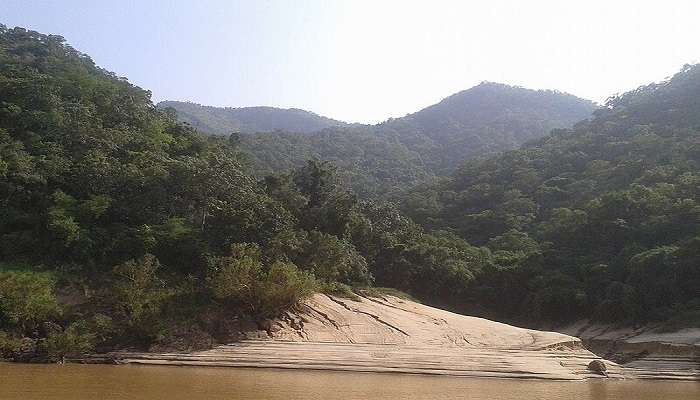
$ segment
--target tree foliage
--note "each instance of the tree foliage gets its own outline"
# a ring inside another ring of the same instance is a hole
[[[430,235],[400,214],[392,204],[359,199],[345,179],[347,175],[328,162],[306,161],[291,171],[255,178],[237,139],[203,135],[153,105],[148,92],[95,65],[89,57],[66,45],[61,37],[1,27],[0,40],[0,258],[43,268],[42,272],[8,272],[0,274],[0,317],[9,342],[27,335],[43,338],[46,357],[57,360],[95,347],[145,346],[162,343],[184,326],[217,336],[224,322],[273,317],[315,291],[342,285],[367,286],[376,282],[417,293],[437,302],[442,292],[460,289],[480,266],[482,251],[452,236]],[[367,164],[367,168],[383,168],[380,164]]]
[[[522,149],[484,160],[468,161],[451,177],[434,186],[418,189],[406,197],[402,209],[429,228],[448,229],[475,244],[488,246],[502,267],[476,280],[473,301],[501,318],[533,317],[545,320],[567,320],[586,316],[612,321],[663,320],[677,312],[693,307],[700,294],[697,257],[694,251],[700,232],[700,160],[699,121],[700,66],[685,67],[669,81],[645,86],[612,99],[589,120],[581,122],[571,129],[553,131],[550,136],[528,143]],[[525,290],[512,287],[515,280],[520,280]],[[483,296],[486,287],[496,294]]]
[[[562,322],[583,317],[612,321],[680,320],[697,315],[700,281],[700,158],[698,94],[700,67],[690,65],[668,81],[613,98],[591,118],[495,157],[467,160],[452,176],[435,181],[434,176],[445,172],[468,143],[474,152],[490,152],[513,146],[590,106],[568,96],[486,84],[411,116],[372,127],[335,128],[310,135],[265,134],[222,137],[203,135],[152,104],[150,93],[101,68],[58,37],[0,25],[0,257],[4,263],[0,272],[0,354],[15,358],[29,340],[46,359],[59,360],[94,349],[160,345],[183,330],[204,333],[210,345],[228,324],[275,317],[319,289],[350,291],[373,285],[400,289],[428,303],[503,320]],[[398,204],[376,198],[391,193]],[[451,116],[469,104],[466,115]]]
[[[224,108],[205,106],[188,102],[164,101],[157,104],[160,109],[171,109],[176,112],[180,120],[189,124],[201,132],[216,135],[228,135],[233,132],[242,133],[250,133],[283,131],[299,133],[312,133],[330,127],[347,125],[344,122],[321,116],[311,112],[299,109],[283,109],[272,107],[260,107]]]
[[[54,294],[54,290],[56,283],[54,278],[50,273],[26,271],[0,271],[0,326],[16,327],[19,331],[26,331],[34,329],[42,322],[58,316],[60,309]]]
[[[553,128],[564,128],[590,115],[595,107],[593,103],[568,94],[551,91],[538,91],[487,82],[455,94],[434,105],[401,118],[393,118],[376,125],[343,125],[329,122],[312,131],[301,129],[296,121],[281,122],[279,118],[267,118],[268,123],[280,122],[275,130],[261,126],[257,129],[241,129],[234,116],[248,110],[252,113],[259,108],[241,109],[225,109],[165,101],[163,105],[175,107],[179,120],[190,123],[204,132],[216,134],[243,133],[235,138],[241,149],[249,154],[249,161],[258,175],[289,171],[303,166],[310,159],[329,161],[338,166],[341,180],[363,198],[389,197],[399,195],[407,188],[415,186],[436,177],[451,174],[464,159],[483,156],[515,148],[526,141],[546,135]]]

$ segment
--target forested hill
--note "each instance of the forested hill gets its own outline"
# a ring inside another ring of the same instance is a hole
[[[160,109],[171,108],[176,109],[179,120],[188,123],[201,132],[216,135],[228,135],[234,132],[245,133],[251,133],[281,131],[300,133],[308,133],[318,131],[328,127],[345,126],[344,122],[321,116],[311,112],[295,108],[285,109],[270,107],[258,107],[226,108],[205,106],[190,102],[164,101],[157,104]]]
[[[405,144],[420,154],[426,165],[431,171],[439,175],[451,174],[460,163],[472,157],[514,149],[526,141],[546,135],[554,128],[566,128],[581,120],[589,117],[595,108],[594,103],[569,94],[547,90],[533,90],[496,83],[485,82],[470,89],[454,94],[436,104],[402,118],[392,119],[377,126],[379,133],[395,135]]]
[[[466,162],[453,176],[440,184],[417,190],[402,200],[404,209],[424,226],[451,230],[473,244],[488,246],[503,269],[493,274],[482,275],[475,284],[474,302],[500,318],[523,316],[552,320],[586,316],[615,322],[675,318],[679,325],[700,323],[700,65],[685,67],[669,81],[649,85],[613,98],[589,120],[530,143],[522,149],[484,160]]]
[[[572,124],[589,116],[595,106],[592,102],[565,93],[548,90],[534,90],[490,82],[483,82],[478,85],[450,96],[436,104],[402,118],[391,120],[383,124],[390,125],[401,122],[410,124],[424,131],[431,137],[438,137],[453,134],[461,129],[470,129],[500,124],[505,128],[512,125],[513,137],[530,137],[534,134],[524,130],[529,127],[540,131]]]
[[[586,317],[617,322],[665,321],[676,327],[700,324],[700,106],[700,66],[687,66],[670,81],[647,86],[613,99],[590,119],[527,144],[524,148],[486,159],[468,161],[451,177],[398,196],[404,210],[380,200],[360,200],[346,180],[369,195],[395,184],[424,182],[432,176],[409,135],[349,127],[312,134],[262,134],[221,137],[201,134],[151,103],[150,93],[95,65],[89,57],[67,45],[61,37],[0,25],[0,357],[18,360],[54,360],[91,350],[158,346],[183,350],[229,341],[255,321],[276,316],[316,290],[354,296],[354,291],[380,293],[375,285],[403,290],[426,302],[454,310],[524,323],[559,322]],[[296,167],[288,172],[256,177],[251,172],[245,148]],[[332,153],[340,168],[305,157]]]
[[[373,283],[409,291],[421,298],[439,299],[439,293],[451,293],[458,299],[475,273],[489,263],[489,254],[448,233],[428,233],[398,212],[392,204],[361,200],[337,178],[331,165],[312,161],[289,173],[255,179],[244,165],[236,142],[216,136],[204,136],[153,105],[149,92],[95,65],[89,57],[67,45],[61,37],[0,25],[0,357],[23,361],[56,360],[95,349],[126,348],[157,346],[186,350],[236,340],[238,332],[255,326],[254,321],[275,316],[317,290],[355,297],[348,284],[371,292]]]
[[[550,91],[538,91],[492,83],[485,83],[452,96],[437,104],[413,114],[372,126],[367,125],[325,129],[312,135],[293,134],[282,132],[245,135],[241,137],[241,146],[250,156],[254,170],[261,174],[287,170],[300,166],[308,159],[313,158],[330,161],[339,166],[343,177],[363,197],[374,197],[399,192],[437,176],[450,174],[466,159],[516,148],[525,141],[546,135],[553,128],[570,127],[573,123],[590,116],[595,104],[571,95]]]

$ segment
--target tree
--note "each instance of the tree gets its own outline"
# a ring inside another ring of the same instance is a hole
[[[312,230],[309,235],[307,248],[300,264],[305,266],[317,277],[326,282],[338,282],[350,284],[369,284],[372,280],[366,261],[357,251],[351,243],[335,236]]]
[[[54,293],[55,279],[50,273],[25,271],[0,271],[0,322],[16,327],[20,333],[28,332],[35,328],[42,322],[52,319],[60,314],[61,310]]]
[[[160,263],[153,255],[147,254],[136,260],[130,260],[113,268],[114,281],[106,296],[106,301],[114,311],[117,318],[124,326],[127,331],[141,341],[149,341],[158,334],[161,329],[162,318],[161,313],[165,303],[174,293],[165,286],[165,282],[158,277],[157,273],[160,268]]]
[[[241,310],[242,314],[258,318],[275,316],[282,310],[290,307],[314,292],[316,285],[313,275],[300,271],[292,262],[275,261],[267,267],[262,262],[260,249],[256,244],[238,243],[232,245],[230,255],[222,257],[213,257],[209,259],[209,266],[210,270],[208,284],[212,297],[224,307],[231,310]]]
[[[87,331],[85,321],[77,321],[72,323],[63,331],[50,333],[43,344],[48,355],[49,360],[64,364],[67,357],[73,356],[78,357],[93,350],[94,346],[95,336],[93,333]]]

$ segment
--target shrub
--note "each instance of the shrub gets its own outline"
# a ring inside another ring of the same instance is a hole
[[[173,293],[157,275],[160,264],[155,256],[148,254],[137,260],[131,260],[117,266],[112,270],[115,278],[113,285],[107,293],[107,303],[111,305],[116,317],[136,339],[149,342],[160,334],[162,322],[161,314],[164,305]]]
[[[315,291],[316,283],[314,276],[308,272],[300,271],[293,263],[277,261],[271,265],[268,272],[263,277],[262,283],[259,288],[259,296],[261,297],[260,314],[264,316],[271,316],[284,309],[292,306]]]
[[[208,279],[208,284],[214,299],[225,302],[230,305],[246,307],[250,313],[254,313],[256,308],[256,287],[258,279],[262,272],[262,264],[260,260],[260,249],[256,244],[239,243],[231,245],[231,255],[226,257],[213,257],[209,258],[210,275]]]
[[[50,361],[57,362],[64,364],[67,356],[79,356],[90,351],[94,348],[95,335],[87,329],[87,324],[83,321],[78,321],[71,323],[64,331],[50,333],[43,343],[44,348]]]
[[[8,358],[18,351],[20,347],[20,340],[6,332],[0,330],[0,359],[4,358]]]
[[[336,282],[330,282],[322,284],[322,290],[324,293],[333,295],[337,297],[345,298],[356,301],[360,301],[360,296],[357,295],[351,286],[342,283]]]
[[[363,256],[359,254],[353,245],[349,242],[335,236],[316,231],[312,231],[309,235],[309,242],[306,256],[302,265],[310,269],[316,277],[326,282],[339,282],[349,284],[368,284],[372,282],[371,276],[368,270],[367,262]]]
[[[51,274],[42,272],[22,271],[6,271],[0,273],[0,322],[4,322],[11,326],[14,326],[23,332],[33,329],[40,323],[60,313],[60,309],[54,294],[55,280]]]
[[[224,305],[233,309],[242,309],[246,314],[256,317],[267,317],[272,316],[282,310],[291,306],[314,291],[316,284],[312,274],[301,271],[292,262],[275,261],[266,269],[262,262],[260,250],[257,245],[244,243],[231,245],[231,256],[221,257],[211,257],[209,261],[210,269],[208,284],[212,297]]]

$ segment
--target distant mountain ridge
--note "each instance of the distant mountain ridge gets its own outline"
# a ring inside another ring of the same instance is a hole
[[[429,168],[439,175],[449,174],[467,158],[514,149],[527,141],[544,136],[556,128],[566,128],[583,119],[589,118],[597,106],[592,102],[567,93],[550,90],[537,90],[486,81],[478,85],[454,94],[435,104],[401,118],[392,119],[379,125],[378,130],[398,135],[403,142],[419,151]]]
[[[596,107],[594,103],[567,93],[551,90],[535,90],[493,82],[485,81],[476,86],[456,93],[447,97],[435,104],[401,118],[391,120],[383,124],[390,124],[400,121],[409,121],[429,133],[431,129],[440,126],[448,127],[450,123],[459,124],[463,127],[470,127],[477,128],[484,124],[494,123],[510,120],[518,120],[517,115],[521,113],[528,113],[543,121],[560,121],[570,124],[588,116]]]
[[[235,108],[206,106],[191,102],[169,101],[163,101],[158,104],[159,108],[172,108],[176,110],[180,121],[188,123],[201,132],[216,135],[227,135],[233,132],[248,133],[274,132],[280,130],[299,133],[309,133],[332,127],[344,126],[348,123],[321,116],[310,111],[294,108],[285,109],[273,107],[262,106]]]
[[[211,134],[244,133],[240,144],[242,150],[249,154],[253,170],[258,176],[290,170],[301,166],[309,159],[327,160],[338,166],[355,191],[365,197],[371,197],[401,190],[436,177],[451,174],[464,160],[514,149],[527,141],[547,135],[554,128],[569,128],[575,123],[590,116],[596,107],[594,103],[569,94],[548,90],[535,90],[489,82],[484,82],[474,87],[454,94],[433,105],[401,118],[393,118],[375,125],[347,124],[300,110],[295,111],[256,107],[237,109],[227,109],[202,106],[191,103],[161,102],[158,107],[173,107],[178,113],[178,118],[199,130]],[[322,128],[312,131],[313,126]]]

